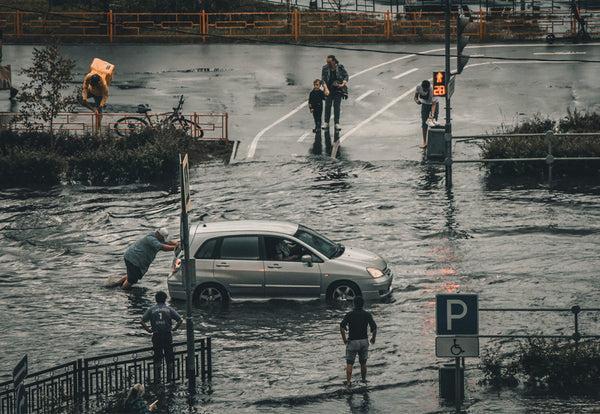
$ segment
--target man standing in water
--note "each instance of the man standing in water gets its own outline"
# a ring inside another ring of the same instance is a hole
[[[158,251],[173,251],[179,246],[179,242],[172,240],[168,240],[168,231],[164,228],[160,228],[154,232],[150,233],[137,241],[126,250],[124,257],[127,271],[126,275],[116,282],[114,282],[114,286],[121,285],[122,289],[127,289],[140,280],[147,271],[149,267],[155,258]]]
[[[370,313],[363,310],[364,302],[363,297],[357,296],[354,300],[354,308],[351,312],[347,313],[340,324],[340,331],[344,344],[346,344],[346,384],[350,387],[354,361],[358,353],[361,370],[362,381],[366,382],[368,352],[369,344],[367,326],[369,326],[371,331],[372,336],[370,341],[371,345],[375,343],[377,330],[377,326]],[[349,334],[346,339],[346,331],[349,326]]]
[[[160,380],[163,355],[166,361],[167,371],[167,382],[173,381],[174,358],[172,340],[172,332],[177,330],[183,322],[183,317],[174,309],[166,304],[167,294],[162,291],[158,291],[155,296],[157,304],[148,309],[141,318],[140,322],[146,331],[153,334],[152,338],[154,357],[153,356],[154,368],[154,379],[157,384]],[[172,321],[176,321],[176,325],[172,327]],[[147,321],[151,323],[151,328],[147,325]]]
[[[325,104],[325,117],[323,125],[323,129],[328,129],[331,115],[331,108],[333,103],[334,111],[334,116],[335,130],[340,130],[340,112],[341,101],[344,94],[344,90],[349,78],[348,74],[343,65],[340,64],[334,55],[329,55],[327,58],[326,63],[323,67],[321,77],[326,97]]]
[[[427,145],[427,141],[428,123],[432,123],[438,119],[439,111],[438,98],[433,93],[433,89],[430,82],[428,80],[424,80],[421,84],[417,86],[414,97],[414,101],[419,105],[421,105],[422,132],[423,142],[420,148],[425,148]]]

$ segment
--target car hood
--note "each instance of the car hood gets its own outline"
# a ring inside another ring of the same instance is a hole
[[[373,267],[382,270],[386,269],[387,263],[381,257],[376,254],[366,250],[357,248],[346,247],[344,253],[340,256],[333,260],[338,260],[349,261],[367,267]]]

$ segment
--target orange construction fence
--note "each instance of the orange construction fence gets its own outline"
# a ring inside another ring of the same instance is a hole
[[[183,115],[174,122],[168,121],[168,115],[162,114],[154,114],[124,113],[60,113],[53,121],[53,130],[57,132],[64,131],[75,134],[116,132],[116,128],[122,133],[127,133],[131,130],[146,126],[151,127],[172,125],[176,128],[185,130],[191,136],[199,139],[228,141],[228,113],[222,114],[200,114],[196,113]],[[0,113],[0,128],[8,128],[19,131],[29,130],[48,131],[50,124],[38,117],[33,116],[25,120],[20,113]]]
[[[128,13],[76,12],[66,13],[0,12],[0,28],[8,39],[31,39],[49,36],[80,38],[109,41],[149,38],[162,38],[201,39],[205,41],[211,38],[263,38],[293,40],[322,38],[368,40],[405,40],[411,38],[421,40],[441,38],[444,32],[443,12],[302,12],[295,10],[290,12],[206,13]],[[577,23],[568,10],[541,11],[497,11],[468,11],[472,21],[465,34],[481,39],[536,39],[553,32],[557,37],[574,35],[577,31]],[[600,36],[600,11],[581,11],[587,23],[587,31],[594,37]]]

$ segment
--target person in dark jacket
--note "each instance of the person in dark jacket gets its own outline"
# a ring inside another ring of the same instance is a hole
[[[327,58],[327,64],[322,69],[322,74],[321,78],[323,83],[324,91],[326,96],[325,109],[325,121],[323,124],[323,129],[327,129],[329,127],[328,123],[331,116],[331,107],[334,106],[334,121],[336,130],[340,130],[340,119],[341,101],[342,97],[346,95],[346,85],[349,79],[348,74],[344,66],[340,64],[334,55],[329,55]]]
[[[315,79],[313,83],[313,89],[309,95],[308,105],[309,109],[313,116],[315,124],[315,129],[313,129],[313,133],[316,133],[321,127],[323,107],[323,101],[325,98],[325,94],[321,87],[321,79]]]
[[[346,384],[350,387],[354,361],[358,353],[361,371],[362,382],[366,381],[369,342],[374,345],[377,332],[377,326],[370,313],[363,310],[364,302],[362,297],[358,296],[354,298],[354,308],[351,312],[347,313],[340,324],[340,331],[344,344],[346,344],[346,375],[347,379]],[[371,341],[368,340],[368,335],[367,328],[371,329]],[[349,327],[349,334],[347,339],[346,335],[346,331]]]

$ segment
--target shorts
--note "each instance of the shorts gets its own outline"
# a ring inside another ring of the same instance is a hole
[[[427,129],[428,127],[427,123],[426,123],[431,113],[432,104],[422,104],[421,107],[421,111],[422,127],[423,129]],[[436,105],[435,113],[434,114],[434,118],[437,122],[438,119],[439,111],[439,105],[440,107],[439,101]]]
[[[134,284],[138,282],[143,276],[143,274],[141,270],[136,266],[127,260],[125,258],[125,262],[127,271],[127,280],[129,284]]]
[[[356,356],[358,353],[360,364],[366,364],[368,357],[368,353],[369,343],[368,339],[360,339],[356,340],[351,340],[347,343],[346,348],[346,360],[348,364],[353,365],[355,361]]]

